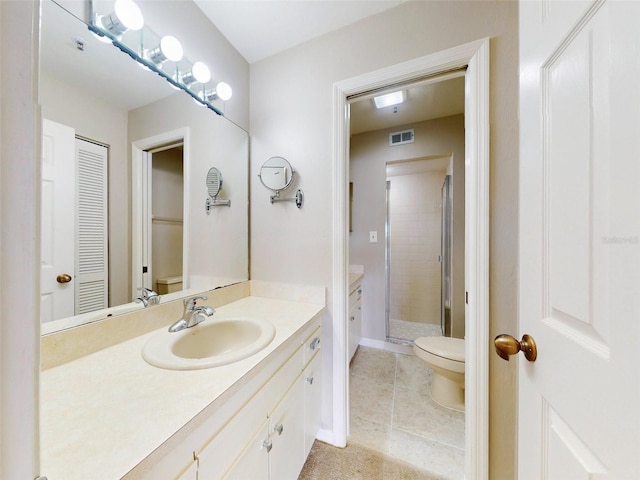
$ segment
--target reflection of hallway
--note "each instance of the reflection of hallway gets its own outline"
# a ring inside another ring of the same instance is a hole
[[[407,340],[412,342],[419,337],[432,336],[441,336],[442,334],[440,325],[428,324],[392,319],[389,320],[389,335],[391,338]]]
[[[442,407],[431,400],[430,393],[431,372],[424,362],[412,355],[404,355],[360,346],[350,370],[350,433],[348,442],[370,448],[412,465],[439,478],[460,479],[464,477],[464,414]]]

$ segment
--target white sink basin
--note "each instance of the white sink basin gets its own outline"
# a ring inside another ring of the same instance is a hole
[[[176,370],[188,370],[209,368],[229,364],[251,356],[264,348],[271,342],[275,335],[275,327],[267,321],[244,318],[228,318],[226,319],[209,319],[192,328],[188,328],[176,333],[165,331],[160,332],[150,338],[142,349],[142,357],[150,364],[157,367]]]

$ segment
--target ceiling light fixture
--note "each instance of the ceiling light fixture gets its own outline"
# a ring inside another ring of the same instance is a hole
[[[395,92],[374,97],[374,101],[375,105],[378,109],[396,105],[403,103],[404,99],[405,99],[403,90]]]
[[[128,30],[136,31],[141,29],[144,25],[144,19],[141,11],[137,4],[132,0],[116,0],[114,7],[114,11],[110,14],[98,17],[97,22],[98,25],[115,37],[119,37]]]

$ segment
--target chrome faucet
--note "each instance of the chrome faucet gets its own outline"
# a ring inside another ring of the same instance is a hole
[[[138,303],[143,303],[144,307],[148,307],[150,305],[156,305],[160,303],[160,295],[154,291],[148,288],[144,287],[138,289],[141,293],[141,295],[137,297],[134,301]]]
[[[169,327],[168,331],[174,333],[192,327],[202,322],[215,313],[214,309],[208,306],[196,306],[197,300],[206,300],[208,297],[198,296],[183,299],[184,308],[183,317]]]

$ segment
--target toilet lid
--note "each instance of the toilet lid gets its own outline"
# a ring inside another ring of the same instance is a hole
[[[464,362],[465,360],[465,345],[463,339],[436,336],[438,337],[421,337],[415,340],[415,344],[418,348],[435,355],[457,361]]]

